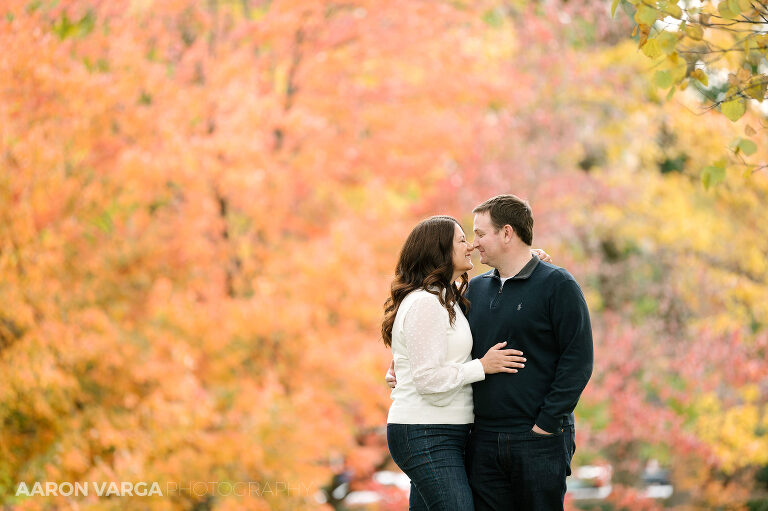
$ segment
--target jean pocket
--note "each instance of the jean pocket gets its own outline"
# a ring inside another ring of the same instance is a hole
[[[557,438],[563,436],[563,429],[559,427],[556,432],[545,434],[539,433],[535,431],[531,430],[529,432],[529,436],[532,438],[542,439],[553,438]]]

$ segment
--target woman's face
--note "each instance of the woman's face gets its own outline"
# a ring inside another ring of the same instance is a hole
[[[453,257],[454,280],[458,279],[459,276],[473,268],[473,264],[471,260],[471,252],[473,249],[472,245],[467,241],[464,233],[460,226],[457,223],[455,226]]]

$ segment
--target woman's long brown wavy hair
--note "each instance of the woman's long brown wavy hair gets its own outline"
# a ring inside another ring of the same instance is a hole
[[[415,290],[422,289],[437,296],[441,304],[447,309],[451,325],[454,325],[456,314],[453,306],[457,303],[465,313],[469,307],[469,302],[464,296],[468,283],[468,276],[466,272],[462,274],[460,287],[451,281],[454,272],[453,257],[455,226],[460,225],[457,220],[449,216],[433,216],[417,224],[407,238],[401,250],[395,272],[395,277],[392,283],[390,296],[384,303],[385,312],[381,330],[385,346],[391,347],[393,326],[398,309],[406,295]]]

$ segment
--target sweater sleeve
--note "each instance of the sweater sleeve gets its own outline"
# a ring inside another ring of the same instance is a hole
[[[447,406],[463,386],[484,379],[485,376],[481,361],[477,359],[464,363],[446,363],[447,345],[447,334],[449,326],[449,317],[447,311],[433,295],[417,298],[404,317],[403,329],[406,347],[414,383],[417,391],[426,400],[436,406]]]
[[[552,325],[560,353],[554,380],[536,419],[536,425],[548,432],[556,432],[561,426],[563,417],[573,412],[580,396],[591,376],[593,367],[593,346],[591,326],[587,305],[581,290],[575,280],[569,278],[557,284],[552,297],[551,308]]]

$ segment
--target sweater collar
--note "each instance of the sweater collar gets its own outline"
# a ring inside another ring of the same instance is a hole
[[[511,277],[511,280],[523,280],[528,279],[539,264],[540,260],[537,256],[532,256],[530,260],[526,264],[515,276]],[[498,269],[495,269],[492,271],[482,275],[482,277],[487,278],[494,278],[501,281],[500,275]]]

